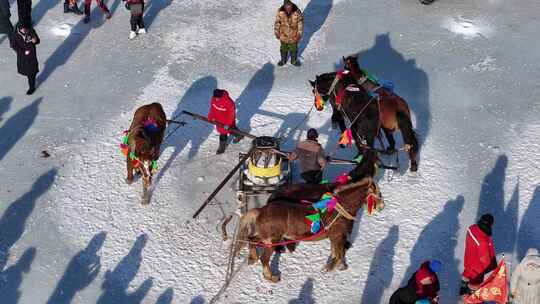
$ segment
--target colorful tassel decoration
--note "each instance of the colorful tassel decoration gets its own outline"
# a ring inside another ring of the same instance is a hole
[[[352,146],[352,133],[350,128],[344,131],[340,137],[338,144],[343,145]]]
[[[340,175],[335,179],[335,182],[339,184],[339,185],[343,185],[347,184],[350,180],[350,175],[349,177],[348,173],[344,173]]]

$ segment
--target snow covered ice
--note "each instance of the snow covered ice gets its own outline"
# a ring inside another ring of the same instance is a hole
[[[279,43],[273,36],[273,20],[281,1],[172,0],[149,0],[145,20],[148,33],[128,42],[129,14],[120,0],[106,2],[114,16],[106,22],[98,8],[93,8],[91,23],[83,24],[81,17],[63,13],[61,1],[34,0],[33,21],[40,38],[38,88],[32,97],[25,96],[26,79],[16,73],[15,55],[6,39],[0,36],[0,289],[1,303],[210,303],[223,286],[228,250],[218,230],[222,219],[236,208],[234,188],[229,184],[196,221],[190,217],[250,145],[247,140],[229,147],[226,154],[215,156],[218,137],[211,125],[185,118],[189,125],[176,131],[163,146],[151,205],[140,205],[140,181],[130,186],[125,184],[125,162],[118,148],[122,131],[128,128],[133,111],[140,105],[159,101],[170,118],[184,110],[206,114],[213,88],[226,88],[237,103],[239,127],[256,135],[288,134],[302,120],[314,101],[308,79],[336,69],[343,56],[359,52],[360,64],[381,79],[392,80],[398,93],[410,103],[422,144],[418,174],[407,172],[407,155],[400,154],[401,170],[390,180],[387,175],[379,181],[387,207],[375,216],[361,215],[353,231],[354,244],[347,254],[348,271],[320,273],[329,254],[329,242],[301,243],[294,254],[284,254],[272,260],[281,270],[282,281],[273,285],[262,278],[260,265],[248,266],[237,260],[240,271],[216,303],[384,303],[425,259],[441,259],[441,303],[457,303],[466,229],[486,210],[495,215],[494,240],[498,254],[504,252],[512,269],[530,247],[540,248],[540,233],[536,219],[540,216],[538,99],[540,72],[538,1],[439,0],[426,7],[415,0],[366,1],[350,0],[296,0],[305,15],[305,32],[300,48],[302,67],[277,67]],[[289,137],[282,148],[290,150],[310,126],[318,129],[326,149],[331,151],[340,134],[331,128],[329,110],[312,114],[307,122]],[[325,173],[332,178],[346,169],[337,165]],[[355,151],[339,151],[336,157],[351,157]],[[44,149],[51,155],[47,159],[40,156]],[[13,4],[12,21],[17,14]]]

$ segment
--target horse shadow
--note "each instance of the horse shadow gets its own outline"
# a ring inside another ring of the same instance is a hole
[[[538,224],[538,220],[540,217],[540,186],[535,189],[535,190],[527,209],[524,214],[520,225],[519,230],[517,244],[517,257],[519,261],[521,261],[529,248],[540,248],[540,228]]]
[[[20,197],[11,204],[6,210],[0,220],[0,272],[5,266],[9,256],[9,252],[11,248],[22,236],[24,232],[26,223],[34,209],[37,201],[52,185],[55,179],[57,173],[57,169],[51,169],[39,177],[32,186],[31,190]]]
[[[199,296],[201,295],[197,296],[191,300],[190,304],[203,304],[205,303],[205,299],[201,296]]]
[[[211,125],[206,123],[200,123],[193,121],[197,127],[184,127],[180,130],[183,131],[181,138],[175,141],[175,134],[169,133],[169,138],[164,143],[161,148],[162,151],[169,147],[173,147],[173,152],[156,176],[156,183],[160,180],[163,175],[170,167],[179,154],[190,144],[188,159],[192,159],[198,152],[202,144],[210,135],[213,129]],[[195,81],[184,94],[173,114],[173,118],[180,117],[182,110],[197,112],[202,108],[201,105],[206,105],[210,100],[214,91],[217,87],[217,81],[215,77],[211,76],[206,76]],[[191,121],[187,123],[191,126]]]
[[[144,298],[152,287],[153,283],[152,279],[146,279],[137,289],[130,293],[128,293],[128,288],[138,272],[142,262],[142,251],[146,243],[148,238],[146,234],[140,234],[137,238],[133,246],[129,252],[119,263],[113,270],[107,270],[104,276],[104,280],[101,287],[103,291],[96,304],[130,303],[136,304],[141,303]]]
[[[402,281],[401,286],[406,285],[410,277],[416,270],[420,266],[423,261],[435,259],[441,261],[443,265],[442,270],[437,274],[441,283],[441,297],[445,299],[449,299],[456,296],[461,276],[459,269],[460,260],[456,259],[454,253],[457,246],[458,233],[460,229],[459,216],[464,206],[465,202],[464,197],[460,195],[453,200],[450,200],[446,203],[442,212],[435,216],[432,220],[422,231],[410,253],[410,264]]]
[[[508,165],[508,158],[505,154],[498,157],[493,169],[486,175],[482,183],[477,214],[477,220],[484,214],[489,213],[495,217],[495,222],[492,229],[493,241],[498,252],[514,253],[516,246],[516,241],[518,221],[519,195],[519,183],[516,184],[513,194],[505,209],[505,196],[504,189],[506,172]]]
[[[399,226],[395,225],[390,228],[390,230],[386,238],[381,241],[374,253],[374,257],[371,263],[361,302],[359,303],[380,303],[384,292],[391,284],[393,276],[393,260],[395,253],[395,247],[399,239]]]
[[[22,294],[19,288],[22,282],[24,273],[29,273],[31,266],[36,254],[36,248],[32,247],[27,249],[15,264],[11,266],[4,271],[0,272],[0,296],[2,299],[3,303],[18,303]]]
[[[66,64],[72,55],[73,55],[80,45],[88,35],[92,29],[96,29],[106,22],[102,17],[98,22],[91,21],[89,24],[85,24],[82,19],[74,25],[70,34],[47,59],[44,64],[42,71],[38,74],[37,81],[38,86],[47,81],[47,80],[56,70],[58,68]],[[113,15],[121,2],[121,0],[115,0],[110,8],[111,15],[112,13]],[[95,7],[91,12],[92,20],[95,20],[100,16],[96,15],[100,12],[100,7]]]
[[[46,304],[68,304],[72,302],[78,292],[83,290],[93,282],[99,273],[101,265],[100,262],[100,257],[97,253],[103,245],[106,237],[106,232],[100,232],[93,237],[85,248],[77,253],[71,260],[68,265],[64,274],[58,283],[55,289]]]
[[[381,80],[390,80],[395,84],[395,88],[396,93],[405,99],[416,116],[416,131],[418,135],[419,146],[422,147],[425,140],[429,134],[431,123],[431,115],[429,93],[429,81],[427,73],[416,65],[415,59],[407,59],[391,45],[390,33],[382,34],[376,36],[374,44],[371,48],[358,52],[359,65],[368,70],[375,75]]]
[[[42,96],[30,104],[8,119],[6,121],[0,128],[0,162],[15,145],[27,132],[34,122],[38,114],[38,108],[42,101]],[[6,103],[8,108],[10,100],[8,99]]]
[[[156,302],[156,304],[171,304],[173,300],[174,294],[174,292],[172,288],[167,288],[158,298]]]
[[[275,73],[275,66],[268,62],[261,67],[252,77],[245,88],[236,100],[237,118],[237,126],[245,132],[251,132],[251,119],[257,112],[268,96],[273,86],[275,78],[274,71]]]
[[[301,56],[307,47],[311,39],[321,28],[324,24],[329,15],[333,4],[333,0],[311,0],[307,5],[304,10],[304,31],[302,40],[300,42],[298,50],[298,56]]]
[[[3,119],[2,116],[9,111],[13,98],[11,97],[2,97],[4,98],[0,98],[0,123]]]
[[[146,6],[145,10],[144,21],[146,29],[149,29],[161,11],[168,7],[172,2],[172,0],[151,0]]]

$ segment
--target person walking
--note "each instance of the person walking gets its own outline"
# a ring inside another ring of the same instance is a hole
[[[92,0],[84,0],[84,12],[85,16],[83,20],[84,24],[90,22],[90,12],[91,4]],[[110,19],[112,15],[111,14],[108,8],[103,1],[104,0],[95,0],[97,4],[100,8],[104,14],[107,19]]]
[[[469,294],[477,290],[484,280],[484,276],[488,273],[496,269],[497,264],[494,246],[492,238],[492,227],[494,223],[494,217],[490,214],[484,214],[476,224],[469,227],[466,233],[464,260],[464,271],[462,275],[462,279],[460,289],[460,295]]]
[[[227,145],[229,134],[234,133],[230,131],[236,128],[236,109],[234,101],[230,98],[229,93],[225,90],[219,89],[215,89],[212,96],[211,101],[210,109],[207,117],[209,121],[218,123],[222,125],[216,125],[216,129],[219,134],[219,146],[215,154],[221,154],[225,152]],[[235,135],[234,143],[237,143],[243,137]]]
[[[36,45],[40,43],[40,39],[34,29],[30,27],[28,23],[19,23],[16,25],[15,32],[10,37],[10,45],[17,55],[17,69],[19,74],[27,76],[29,88],[26,93],[28,95],[32,95],[36,89],[36,76],[39,71],[38,61],[36,51]]]
[[[126,7],[131,13],[130,23],[131,29],[129,37],[130,40],[135,38],[138,34],[142,34],[146,33],[143,17],[144,13],[144,0],[122,0],[126,2]]]
[[[288,56],[290,53],[291,60],[291,64],[295,66],[299,66],[301,65],[298,59],[298,44],[302,37],[304,24],[303,14],[297,6],[289,0],[285,0],[283,4],[278,10],[274,25],[274,30],[276,38],[281,42],[280,51],[281,59],[278,63],[279,66],[284,66],[287,62]]]
[[[536,304],[540,303],[540,257],[537,249],[532,248],[528,250],[526,255],[514,271],[512,275],[510,283],[511,297],[514,304]]]
[[[430,303],[438,303],[438,293],[440,289],[440,285],[437,274],[442,269],[442,264],[439,260],[424,261],[420,267],[411,277],[408,282],[407,286],[400,288],[393,293],[388,304],[401,304]]]
[[[9,0],[0,0],[0,34],[4,34],[11,35],[13,31],[13,26],[10,20],[11,14],[10,9],[10,5]]]
[[[308,183],[319,184],[322,180],[323,174],[323,170],[327,163],[326,157],[322,147],[317,140],[319,135],[316,129],[310,128],[307,133],[307,139],[298,143],[295,150],[289,154],[289,159],[293,161],[298,160],[300,164],[301,177]]]

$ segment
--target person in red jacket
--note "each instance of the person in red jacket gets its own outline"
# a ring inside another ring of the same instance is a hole
[[[209,121],[215,121],[225,126],[216,126],[216,131],[220,134],[219,139],[219,147],[215,154],[220,154],[224,153],[226,148],[229,134],[231,134],[231,129],[236,129],[236,109],[234,101],[229,97],[229,93],[225,90],[215,89],[211,101],[210,109],[207,117]],[[234,142],[237,142],[242,138],[239,136],[235,136]]]
[[[420,267],[411,277],[408,282],[407,286],[398,289],[390,298],[389,304],[413,304],[420,300],[426,300],[432,303],[438,303],[438,293],[440,289],[440,286],[437,274],[441,269],[442,264],[439,260],[424,261]]]
[[[465,248],[464,263],[464,273],[463,271],[460,292],[460,296],[477,290],[482,283],[486,274],[496,269],[497,265],[496,257],[492,237],[492,226],[494,222],[494,217],[490,214],[484,214],[476,224],[469,227],[467,231]]]
[[[142,34],[146,33],[143,17],[144,13],[144,0],[122,0],[126,2],[126,8],[131,11],[131,16],[130,21],[131,29],[129,37],[130,40],[135,38],[138,34]]]
[[[90,22],[90,9],[92,0],[84,0],[84,11],[85,16],[82,22],[86,23]],[[105,3],[101,0],[96,0],[97,4],[105,15],[106,18],[109,19],[111,18],[111,14],[108,8]]]

